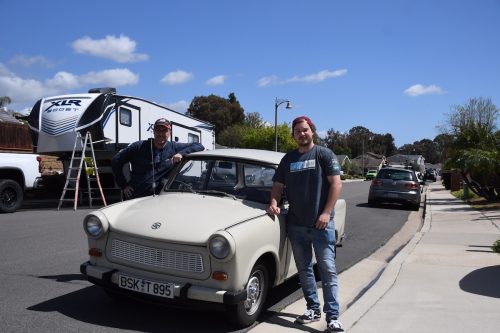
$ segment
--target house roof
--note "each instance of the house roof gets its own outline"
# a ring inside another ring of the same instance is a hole
[[[365,165],[364,166],[365,169],[377,168],[378,169],[385,160],[385,156],[372,153],[365,153],[364,155],[360,155],[355,158],[351,159],[356,161],[361,166]]]
[[[337,159],[341,165],[344,163],[346,162],[344,161],[348,161],[350,160],[348,156],[346,155],[336,155],[337,157]]]
[[[389,162],[396,163],[394,162],[400,163],[416,161],[424,157],[421,155],[399,154],[396,154],[389,157],[387,157],[387,161]]]

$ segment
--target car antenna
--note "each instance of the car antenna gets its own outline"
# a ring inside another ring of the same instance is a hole
[[[154,163],[153,146],[154,136],[152,136],[150,142],[150,146],[152,166],[152,185],[153,197],[154,197],[156,193],[155,188],[156,187],[155,180],[155,168]],[[153,130],[154,132],[154,127]]]

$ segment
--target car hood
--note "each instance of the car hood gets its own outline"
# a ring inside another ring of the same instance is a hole
[[[265,214],[264,205],[260,205],[251,203],[247,204],[241,201],[226,197],[218,197],[207,195],[187,193],[166,193],[158,196],[136,199],[117,204],[101,209],[101,211],[107,218],[112,231],[148,238],[157,239],[181,243],[204,244],[215,231],[225,229],[233,225]]]

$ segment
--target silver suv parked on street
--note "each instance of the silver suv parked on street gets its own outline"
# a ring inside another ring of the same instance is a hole
[[[399,203],[409,205],[415,210],[419,210],[421,199],[421,187],[423,182],[417,176],[413,170],[397,168],[382,168],[377,175],[372,181],[369,192],[368,201],[368,205],[374,205],[380,203]]]

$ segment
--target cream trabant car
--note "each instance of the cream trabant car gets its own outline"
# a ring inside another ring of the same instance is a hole
[[[262,309],[269,288],[280,284],[297,273],[286,232],[285,220],[282,213],[278,218],[269,216],[266,212],[270,197],[271,183],[258,181],[247,175],[263,174],[274,171],[284,154],[270,151],[242,149],[222,149],[193,153],[184,158],[172,173],[160,195],[131,200],[109,206],[92,212],[85,217],[83,225],[88,238],[90,260],[81,265],[81,272],[86,275],[89,281],[103,287],[107,294],[117,299],[121,296],[126,295],[166,302],[183,303],[194,301],[206,301],[223,304],[230,313],[228,317],[240,327],[249,326],[254,322]],[[337,238],[340,245],[343,238],[346,207],[345,201],[340,199],[335,208],[335,218]],[[282,211],[286,211],[287,202],[283,202]]]

